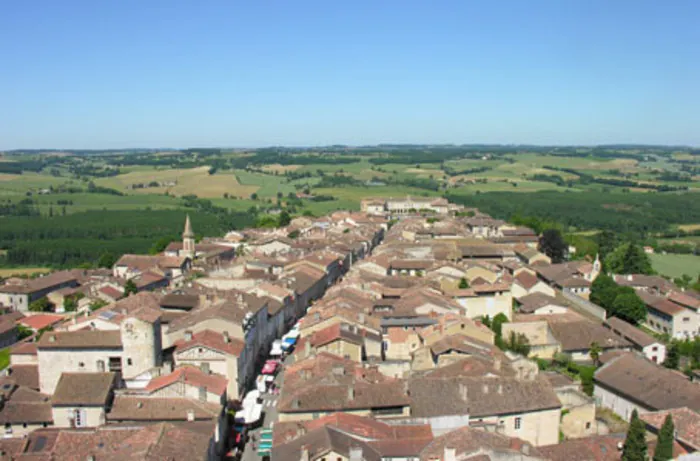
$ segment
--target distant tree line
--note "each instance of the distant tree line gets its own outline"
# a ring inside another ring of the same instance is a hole
[[[190,209],[174,210],[88,211],[64,216],[42,217],[37,216],[4,218],[0,230],[0,247],[7,250],[6,255],[0,257],[0,265],[9,266],[31,265],[56,267],[97,266],[105,254],[120,255],[124,253],[146,253],[153,247],[154,242],[165,235],[178,234],[183,225],[185,212],[190,212],[197,235],[218,236],[229,230],[252,226],[257,218],[250,212],[230,212],[210,206],[207,201],[190,200]]]
[[[564,193],[556,191],[541,191],[525,194],[510,192],[492,192],[470,195],[457,194],[449,191],[445,196],[452,202],[476,208],[497,218],[508,220],[516,216],[527,216],[558,223],[565,229],[587,230],[585,229],[608,230],[623,234],[632,233],[643,235],[653,232],[668,231],[671,224],[690,224],[700,222],[700,193],[666,194],[639,194],[605,193],[597,191],[589,191]]]

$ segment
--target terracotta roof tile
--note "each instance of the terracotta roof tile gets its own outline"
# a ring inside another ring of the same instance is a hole
[[[640,418],[657,431],[660,430],[668,414],[671,415],[676,433],[675,438],[685,444],[700,452],[700,414],[685,407],[662,411],[648,413],[641,413]]]
[[[26,326],[34,330],[39,330],[46,327],[53,325],[63,320],[65,318],[61,315],[47,314],[38,314],[36,315],[28,316],[24,318],[19,321],[22,325]]]
[[[69,406],[73,405],[100,406],[106,405],[109,396],[115,384],[116,377],[116,373],[68,373],[64,372],[59,379],[56,389],[51,400],[52,406]]]
[[[225,393],[228,381],[225,377],[215,374],[209,374],[205,373],[198,368],[187,366],[177,368],[177,369],[170,374],[154,378],[149,382],[145,389],[149,392],[153,392],[157,390],[171,385],[177,382],[181,382],[196,387],[204,387],[209,391],[220,396]]]
[[[106,418],[111,421],[187,421],[189,411],[193,412],[195,419],[209,420],[217,418],[221,410],[220,405],[211,403],[201,402],[193,399],[181,398],[163,398],[117,395],[112,404],[111,409]]]
[[[595,376],[596,383],[642,405],[653,410],[664,410],[672,408],[687,407],[695,411],[700,411],[700,387],[696,383],[692,383],[683,375],[674,371],[661,367],[636,354],[624,354],[612,360],[596,371]]]
[[[245,346],[244,342],[235,338],[226,338],[223,334],[210,330],[204,330],[194,334],[189,342],[183,339],[179,340],[174,343],[175,349],[175,353],[183,352],[194,347],[204,347],[239,357]]]

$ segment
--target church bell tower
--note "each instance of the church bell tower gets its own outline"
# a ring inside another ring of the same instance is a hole
[[[182,256],[188,257],[194,261],[195,255],[195,236],[192,230],[192,228],[189,215],[187,215],[185,225],[184,231],[182,235],[183,241],[183,247]]]

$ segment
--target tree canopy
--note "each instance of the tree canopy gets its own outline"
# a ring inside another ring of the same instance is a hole
[[[559,263],[565,260],[567,254],[568,246],[564,240],[561,233],[558,229],[547,229],[542,234],[539,244],[539,250],[551,258],[553,263]]]
[[[669,346],[667,350],[666,357],[663,363],[664,367],[671,369],[677,369],[679,365],[680,359],[680,352],[678,344],[674,342]]]
[[[603,307],[609,316],[616,316],[630,323],[635,324],[642,322],[646,317],[647,310],[645,304],[631,287],[624,287],[617,285],[611,277],[605,274],[600,274],[592,284],[591,288],[590,301]]]
[[[647,453],[647,447],[645,439],[645,426],[639,417],[636,409],[633,411],[629,427],[623,447],[622,460],[625,461],[646,461]]]
[[[631,293],[625,292],[618,294],[613,304],[614,315],[633,324],[639,323],[646,319],[647,310],[644,303],[637,294],[632,291]]]
[[[659,433],[657,442],[653,458],[653,461],[665,461],[673,459],[673,450],[674,434],[675,430],[673,420],[671,414],[668,414]]]
[[[639,245],[634,243],[626,243],[619,246],[605,258],[605,264],[606,270],[616,274],[654,274],[649,257]]]
[[[133,280],[128,280],[125,285],[124,288],[124,296],[127,297],[138,292],[138,289],[136,285]]]

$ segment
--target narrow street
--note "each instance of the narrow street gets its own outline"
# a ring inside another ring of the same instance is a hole
[[[273,425],[278,419],[278,413],[277,406],[281,395],[276,395],[269,393],[262,394],[263,404],[263,422],[259,428],[248,432],[248,441],[243,452],[242,461],[258,461],[262,459],[257,453],[257,446],[260,440],[260,434],[265,429],[272,429]],[[277,389],[281,389],[284,377],[284,367],[275,378],[274,382]],[[290,356],[283,361],[285,366],[293,362]],[[256,440],[256,444],[253,443],[253,436]]]

